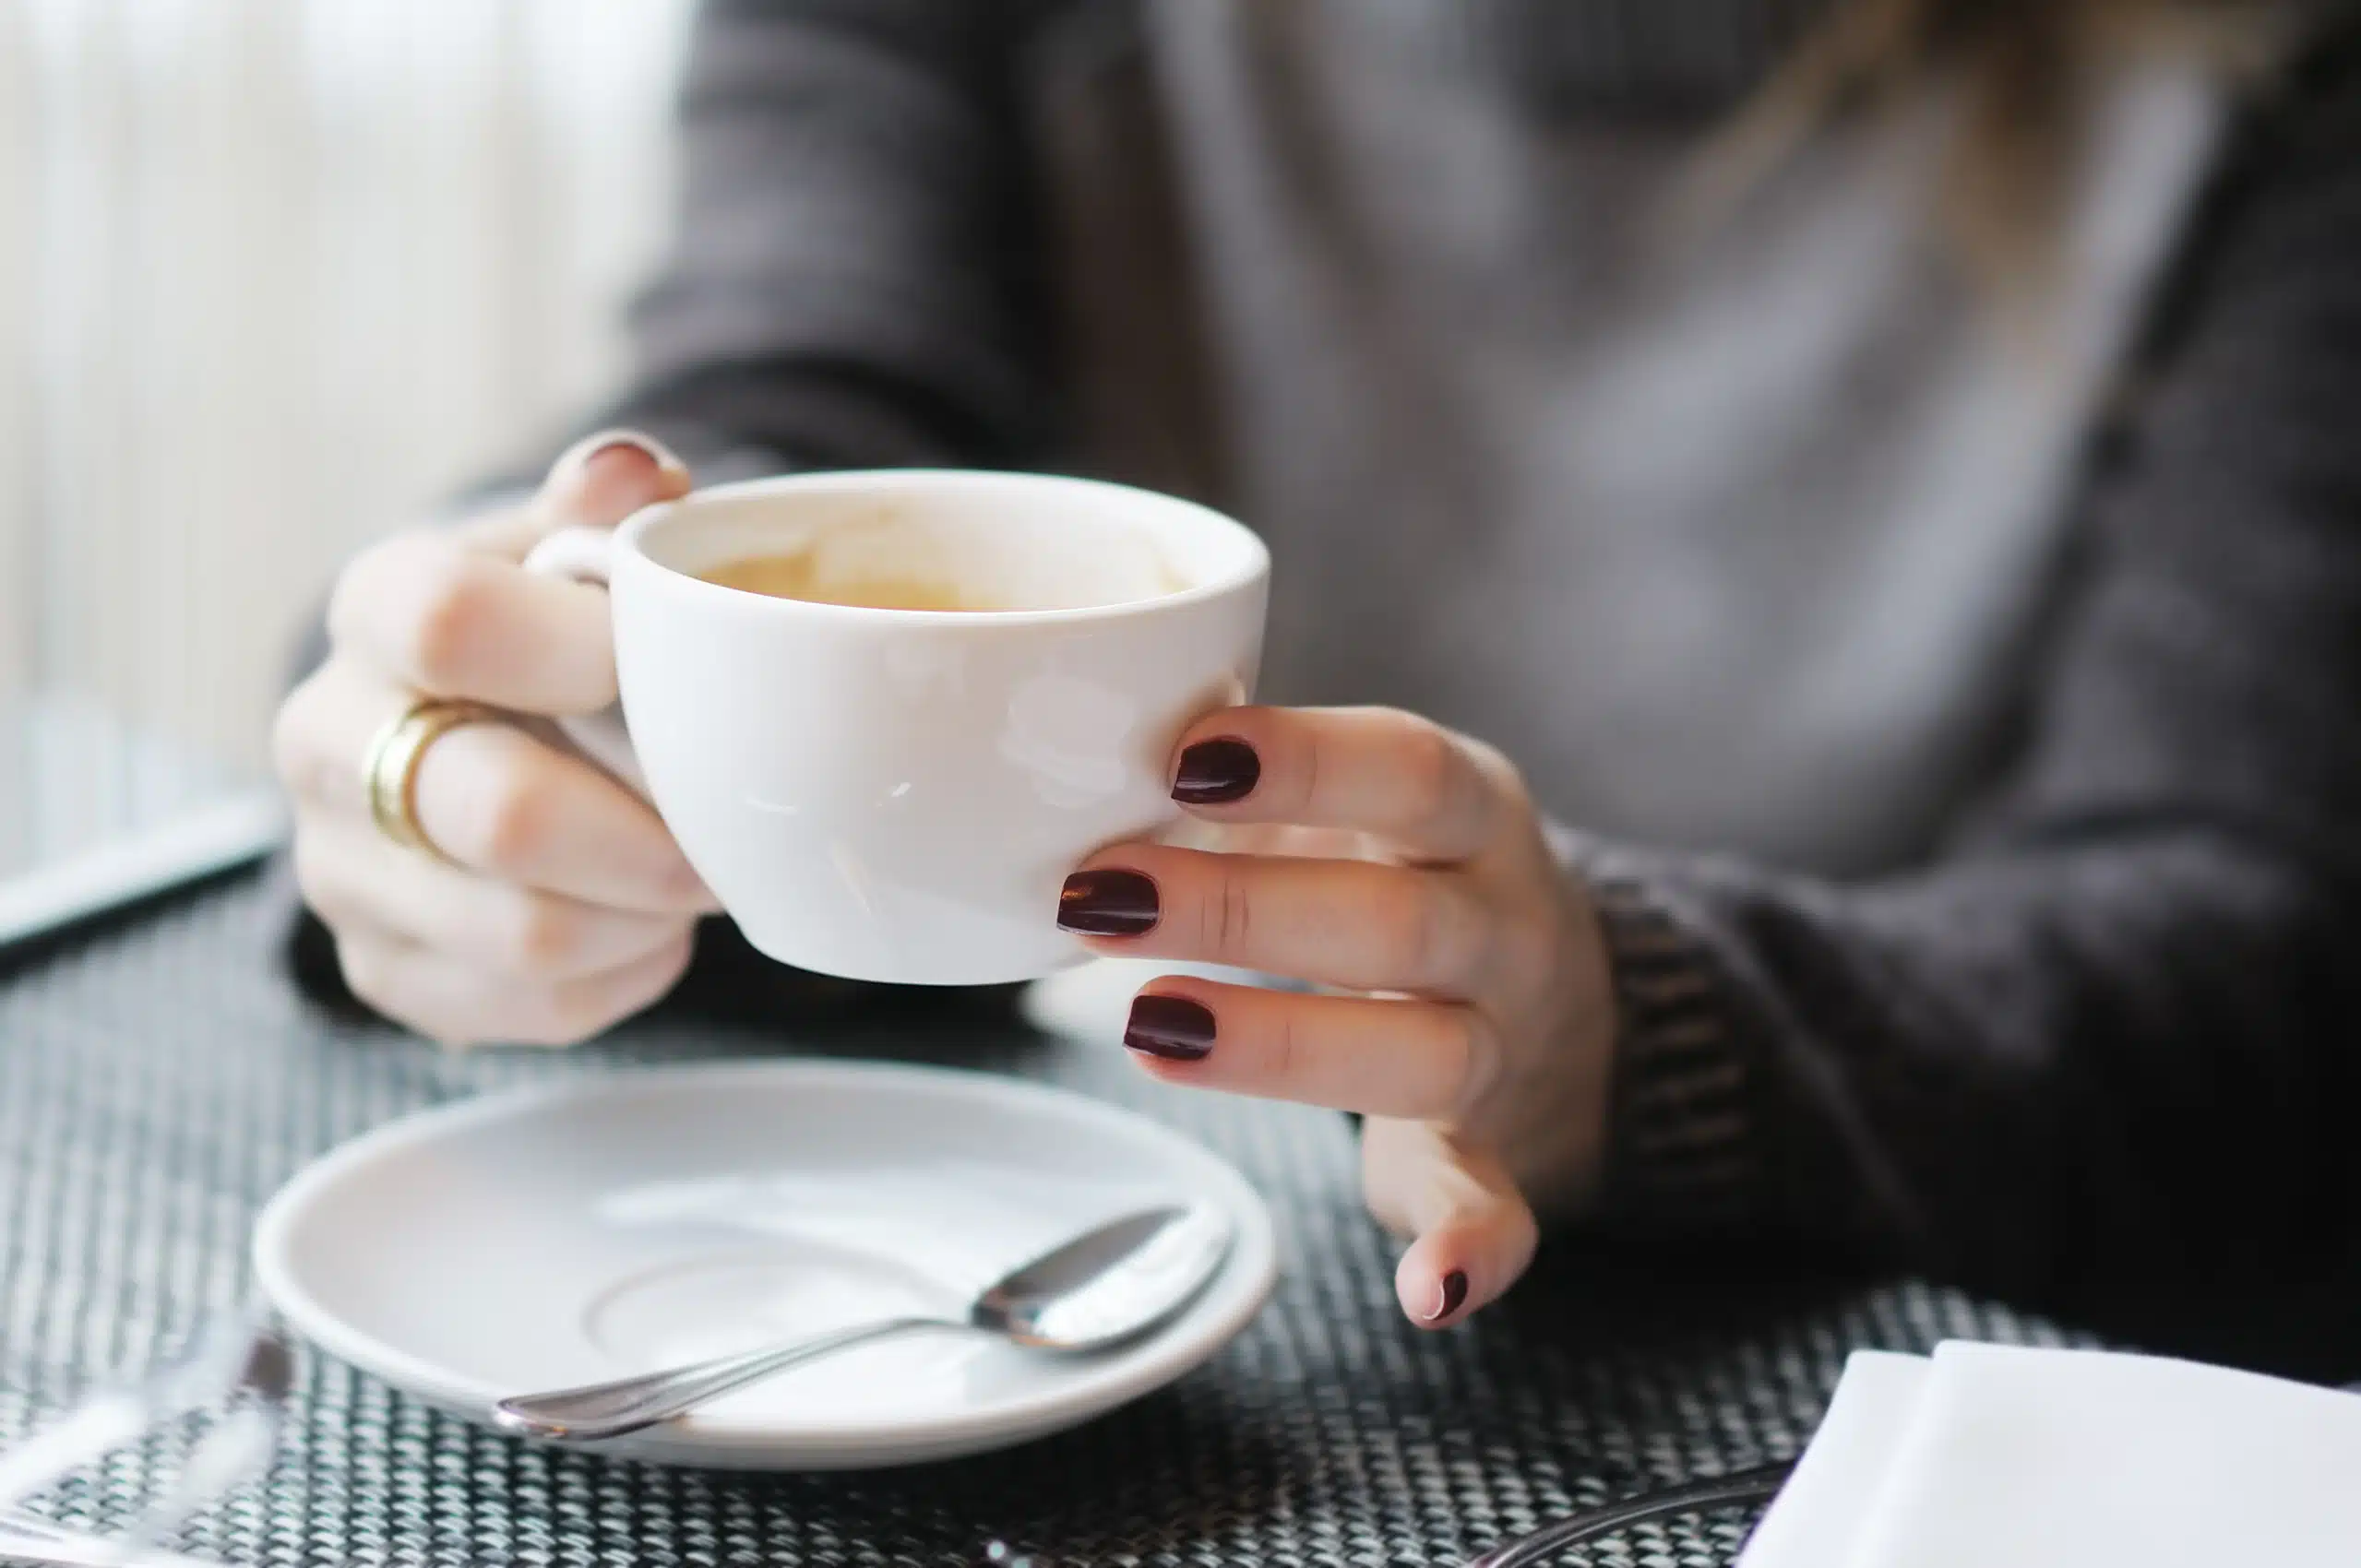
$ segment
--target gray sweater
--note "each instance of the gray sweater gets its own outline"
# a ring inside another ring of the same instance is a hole
[[[638,378],[608,418],[649,426],[713,477],[798,467],[921,463],[1082,466],[1211,496],[1264,531],[1276,558],[1270,698],[1403,703],[1499,743],[1524,765],[1608,917],[1623,1004],[1608,1214],[1665,1234],[1717,1227],[1916,1266],[2085,1315],[2223,1287],[2287,1303],[2361,1275],[2361,1155],[2345,1123],[2361,1065],[2361,51],[2331,39],[2264,101],[2242,104],[2183,60],[2134,56],[2093,86],[2050,308],[2030,345],[1939,244],[1930,194],[1947,126],[1941,100],[1823,133],[1735,204],[1677,231],[1663,222],[1704,140],[1807,19],[1809,0],[1179,0],[1066,8],[953,0],[709,0],[686,89],[686,193],[676,255],[638,309]],[[781,992],[716,930],[689,992],[759,1011]]]

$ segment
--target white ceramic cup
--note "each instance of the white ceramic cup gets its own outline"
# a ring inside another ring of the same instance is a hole
[[[1248,700],[1260,658],[1270,559],[1260,541],[1239,523],[1189,502],[1096,481],[1006,473],[905,470],[813,474],[721,486],[641,511],[613,531],[566,529],[542,541],[527,568],[609,586],[622,713],[566,721],[566,733],[589,756],[650,798],[695,868],[757,949],[795,968],[860,980],[918,984],[996,984],[1041,977],[1085,956],[1054,923],[1063,878],[1105,843],[1152,834],[1174,818],[1167,768],[1177,734],[1203,712]],[[978,612],[874,609],[770,597],[704,582],[697,574],[750,555],[808,550],[820,571],[915,573],[1016,609]]]

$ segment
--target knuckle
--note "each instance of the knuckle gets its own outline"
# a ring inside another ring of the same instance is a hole
[[[659,953],[616,971],[546,989],[530,1009],[519,1042],[554,1047],[571,1046],[588,1040],[657,1000],[676,981],[689,961],[692,944],[689,933],[685,931]]]
[[[1389,1234],[1399,1238],[1408,1236],[1413,1229],[1407,1206],[1392,1184],[1385,1181],[1375,1167],[1375,1155],[1365,1152],[1363,1158],[1362,1194],[1364,1206],[1373,1221]]]
[[[388,955],[379,944],[348,938],[340,939],[336,946],[339,968],[347,987],[354,996],[385,1016],[399,1018],[401,1011],[394,990],[395,968]]]
[[[311,720],[311,695],[319,678],[316,672],[296,687],[281,703],[273,718],[269,741],[269,752],[275,775],[291,792],[304,793],[311,769],[307,742]]]
[[[325,668],[307,678],[286,697],[272,719],[269,751],[274,774],[290,795],[296,799],[328,802],[350,791],[337,790],[333,772],[349,767],[356,779],[362,758],[330,758],[323,746],[327,709],[333,697],[328,671]]]
[[[441,1012],[419,1004],[419,1001],[403,983],[401,967],[395,954],[378,942],[346,939],[339,942],[337,951],[340,968],[352,993],[381,1016],[447,1049],[459,1049],[485,1043],[489,1034],[461,1013]]]
[[[629,1012],[593,980],[553,989],[530,1011],[519,1042],[553,1047],[571,1047],[593,1039]]]
[[[1543,918],[1514,918],[1496,921],[1487,934],[1487,947],[1494,956],[1493,970],[1517,995],[1545,989],[1556,975],[1559,938],[1556,928]]]
[[[1413,988],[1428,989],[1449,985],[1470,971],[1476,941],[1467,902],[1451,884],[1439,876],[1424,876],[1411,882],[1392,903],[1398,906],[1389,933],[1393,944],[1389,955],[1397,972],[1407,978]]]
[[[693,924],[685,922],[674,938],[654,956],[645,961],[649,967],[649,980],[637,1004],[643,1005],[663,995],[682,978],[693,958],[695,943]]]
[[[1504,974],[1517,974],[1515,955],[1532,933],[1524,930],[1520,921],[1510,919],[1499,906],[1475,893],[1464,882],[1455,885],[1453,905],[1457,910],[1459,937],[1456,948],[1449,956],[1450,971],[1467,991],[1473,992],[1494,988]]]
[[[1369,901],[1370,917],[1376,927],[1376,956],[1381,986],[1414,989],[1429,971],[1429,956],[1437,941],[1437,918],[1432,895],[1416,883],[1398,882],[1389,891]]]
[[[1463,1124],[1480,1121],[1486,1107],[1492,1102],[1502,1077],[1503,1058],[1498,1037],[1485,1018],[1472,1007],[1458,1012],[1454,1030],[1454,1063],[1453,1120]]]
[[[510,970],[528,977],[558,977],[573,971],[591,944],[595,917],[588,909],[551,897],[527,893],[515,899],[498,945],[501,957]]]
[[[1532,814],[1533,805],[1529,784],[1521,769],[1502,751],[1488,742],[1464,738],[1459,742],[1476,777],[1485,784],[1493,801],[1507,811],[1524,815]]]
[[[1409,1199],[1411,1190],[1401,1179],[1404,1164],[1398,1134],[1401,1123],[1378,1118],[1365,1120],[1361,1148],[1361,1173],[1364,1203],[1374,1219],[1389,1232],[1406,1240],[1416,1231]]]
[[[499,766],[485,785],[479,811],[479,845],[483,864],[494,870],[512,873],[537,863],[545,851],[555,816],[550,791],[537,771],[516,758]]]
[[[649,983],[634,1005],[634,1010],[656,1001],[669,992],[686,972],[694,956],[695,942],[693,926],[685,926],[651,964]]]
[[[1303,1046],[1298,1035],[1297,1007],[1282,1006],[1278,1009],[1277,1026],[1270,1041],[1268,1068],[1273,1081],[1282,1085],[1295,1082]]]
[[[1427,719],[1405,713],[1396,714],[1395,769],[1402,792],[1401,811],[1407,826],[1435,821],[1450,812],[1459,760],[1455,738]]]
[[[439,553],[425,574],[405,635],[404,657],[411,677],[423,686],[438,691],[452,691],[463,683],[486,624],[495,612],[491,581],[480,560],[456,551]]]
[[[299,821],[293,837],[291,857],[293,876],[306,904],[332,927],[340,921],[335,908],[340,883],[329,866],[330,851],[317,829]]]
[[[1496,790],[1503,794],[1521,801],[1530,794],[1521,770],[1507,754],[1490,743],[1477,739],[1462,737],[1459,742],[1478,774]]]
[[[338,574],[330,591],[327,620],[331,645],[341,648],[349,644],[356,629],[355,618],[363,607],[376,600],[384,589],[389,564],[405,550],[415,547],[417,535],[405,533],[383,540],[356,554]]]
[[[1201,907],[1200,951],[1219,962],[1246,954],[1251,940],[1253,914],[1249,879],[1233,865],[1218,863],[1216,885]]]

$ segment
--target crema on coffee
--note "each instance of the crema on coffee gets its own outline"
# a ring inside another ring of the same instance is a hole
[[[998,600],[960,585],[917,572],[821,573],[813,551],[757,554],[730,561],[697,574],[703,580],[719,586],[771,597],[837,605],[907,611],[989,612],[1025,608]]]

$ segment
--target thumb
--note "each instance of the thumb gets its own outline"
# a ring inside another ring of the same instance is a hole
[[[1406,1316],[1425,1328],[1454,1324],[1505,1293],[1531,1264],[1539,1237],[1533,1214],[1501,1162],[1487,1152],[1463,1146],[1431,1124],[1372,1118],[1365,1125],[1363,1139],[1364,1187],[1371,1211],[1389,1228],[1413,1239],[1398,1264],[1395,1282],[1398,1300]]]

